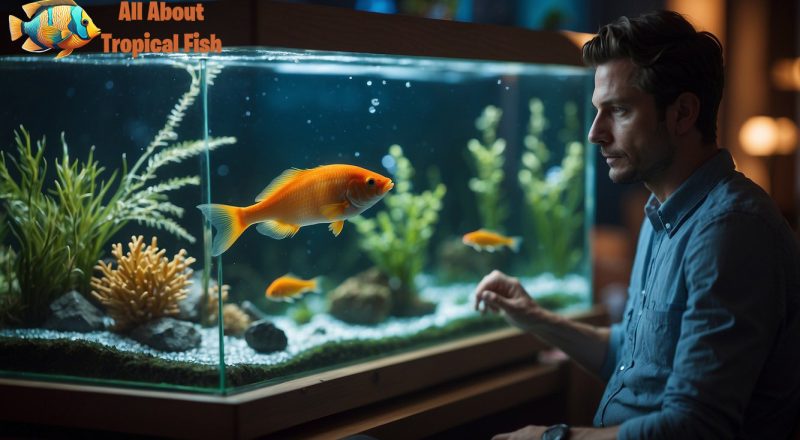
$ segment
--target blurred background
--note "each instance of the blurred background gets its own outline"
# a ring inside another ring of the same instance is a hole
[[[289,2],[342,8],[384,14],[400,14],[434,19],[479,23],[538,30],[568,31],[577,42],[584,41],[600,27],[622,15],[634,16],[655,9],[669,9],[684,14],[698,29],[709,31],[719,37],[725,49],[726,81],[719,121],[719,145],[730,150],[739,170],[763,187],[774,199],[790,225],[797,233],[800,216],[800,155],[798,151],[798,128],[800,118],[800,0],[413,0],[297,0]],[[593,231],[593,267],[595,300],[607,305],[613,317],[619,317],[626,298],[626,288],[647,192],[642,185],[615,185],[607,178],[607,165],[596,154],[596,219]],[[231,17],[223,17],[216,12],[206,25],[213,31],[224,35],[226,45],[248,40],[247,16],[235,8],[236,1],[203,2],[230,5]],[[119,0],[81,0],[80,4],[91,10],[93,15],[104,13],[106,7],[110,15],[106,22],[115,20]],[[142,25],[117,22],[114,34],[141,34]],[[0,12],[20,14],[20,5],[28,1],[11,1],[0,4]],[[19,54],[19,49],[4,38],[0,40],[0,54]],[[102,44],[95,40],[86,49],[102,51]],[[147,23],[148,29],[158,34],[158,24]]]

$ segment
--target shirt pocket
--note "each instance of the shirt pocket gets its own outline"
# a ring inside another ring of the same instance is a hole
[[[660,303],[653,301],[642,312],[641,322],[639,330],[637,345],[639,352],[638,358],[646,365],[651,366],[657,376],[668,375],[672,368],[677,344],[680,336],[682,316],[686,309],[685,303]]]

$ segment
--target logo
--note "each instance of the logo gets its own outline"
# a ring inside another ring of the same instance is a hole
[[[9,16],[9,26],[12,42],[24,36],[28,37],[22,46],[25,51],[38,53],[54,49],[61,49],[55,58],[60,58],[70,55],[72,51],[85,45],[100,34],[100,30],[94,23],[84,9],[71,0],[42,0],[21,6],[30,21],[26,22],[12,15]]]

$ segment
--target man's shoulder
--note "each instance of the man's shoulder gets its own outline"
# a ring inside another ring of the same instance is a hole
[[[699,208],[697,214],[705,221],[710,221],[737,218],[753,218],[761,220],[771,227],[776,227],[785,222],[777,206],[768,194],[757,184],[739,172],[733,171],[712,188]]]

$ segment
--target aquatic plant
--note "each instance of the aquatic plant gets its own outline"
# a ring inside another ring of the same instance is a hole
[[[166,251],[157,247],[157,238],[153,237],[149,246],[144,245],[142,236],[132,237],[128,247],[129,251],[124,256],[121,242],[112,245],[112,254],[116,260],[117,268],[101,260],[95,268],[103,274],[101,278],[91,277],[92,295],[102,303],[115,322],[114,330],[125,331],[136,325],[161,317],[179,314],[178,302],[186,297],[192,272],[188,266],[196,260],[191,257],[186,258],[186,251],[182,248],[170,261],[164,256]]]
[[[482,132],[482,141],[473,138],[468,141],[468,150],[472,156],[477,176],[470,179],[468,184],[470,189],[476,194],[477,205],[482,227],[488,229],[496,231],[503,231],[502,225],[508,214],[508,209],[502,202],[500,187],[504,177],[503,165],[506,143],[505,139],[497,138],[497,127],[502,116],[502,110],[489,104],[483,111],[481,115],[475,122],[476,128]]]
[[[408,316],[431,311],[432,307],[425,305],[419,300],[414,280],[416,276],[423,268],[429,242],[434,232],[434,227],[438,220],[446,187],[440,183],[432,190],[427,190],[419,194],[411,193],[414,170],[410,161],[404,156],[402,148],[396,144],[389,147],[389,154],[395,160],[396,170],[393,177],[395,184],[394,188],[384,199],[386,209],[379,211],[374,218],[356,217],[349,219],[355,223],[361,237],[360,246],[381,271],[387,275],[397,286],[392,286],[392,316]]]
[[[19,316],[21,316],[21,301],[19,288],[19,284],[16,277],[15,264],[17,257],[13,249],[4,244],[7,233],[6,219],[4,215],[0,215],[0,327],[19,323]]]
[[[580,262],[582,251],[575,244],[582,229],[584,219],[580,205],[583,200],[583,189],[584,145],[578,141],[579,135],[578,111],[575,103],[567,102],[564,107],[565,128],[559,133],[560,140],[566,144],[565,153],[560,165],[549,165],[551,151],[544,142],[543,134],[548,125],[544,112],[544,104],[539,98],[530,99],[529,106],[531,112],[527,135],[524,141],[526,148],[522,156],[522,166],[517,178],[524,195],[525,204],[535,236],[526,240],[533,256],[534,268],[539,271],[549,271],[558,277],[574,271]]]
[[[298,305],[291,309],[290,315],[292,319],[296,324],[301,325],[307,324],[313,318],[314,314],[313,312],[305,301],[298,303]]]
[[[190,242],[196,240],[176,219],[182,216],[184,209],[170,202],[167,194],[189,185],[200,185],[199,176],[174,177],[157,181],[157,175],[165,166],[235,142],[235,138],[223,137],[168,144],[177,138],[176,130],[200,91],[201,77],[197,69],[189,69],[191,84],[170,113],[164,126],[130,169],[123,154],[121,172],[115,170],[106,180],[101,177],[104,169],[94,158],[94,146],[84,162],[71,159],[63,132],[61,137],[62,155],[55,162],[56,179],[52,188],[44,188],[48,165],[44,158],[45,139],[38,141],[35,149],[31,144],[31,135],[22,127],[15,132],[16,156],[0,152],[0,200],[8,212],[9,225],[16,242],[18,257],[15,270],[21,293],[22,320],[34,324],[43,319],[48,304],[58,296],[74,288],[87,294],[92,269],[110,238],[130,221],[167,231]],[[210,80],[218,73],[217,69],[209,72]]]

